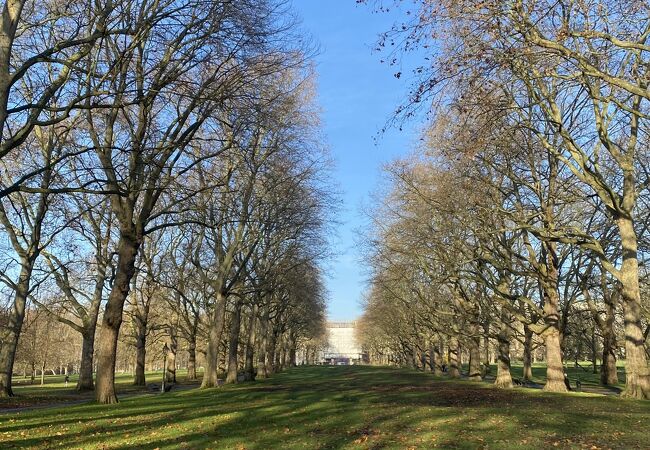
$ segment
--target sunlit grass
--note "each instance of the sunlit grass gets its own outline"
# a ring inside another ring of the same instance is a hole
[[[33,385],[30,379],[22,376],[14,376],[13,381],[13,391],[16,396],[12,398],[0,398],[0,408],[34,406],[51,403],[61,403],[92,398],[93,392],[78,393],[76,389],[78,374],[70,374],[67,387],[64,375],[46,375],[42,386],[40,377],[35,378]],[[147,387],[133,386],[133,373],[116,373],[115,382],[118,395],[132,395],[147,392]],[[162,371],[146,372],[146,384],[160,384],[162,379]],[[185,382],[186,371],[178,370],[177,377],[180,384],[196,384],[196,382]]]
[[[321,448],[497,448],[648,448],[647,425],[650,421],[650,402],[635,401],[585,394],[551,394],[532,389],[497,390],[484,383],[435,379],[429,374],[392,368],[340,367],[299,367],[260,382],[203,390],[198,389],[126,398],[118,405],[105,406],[92,404],[29,411],[0,416],[0,447],[111,449],[143,448],[147,449],[242,448],[251,449],[290,448],[316,449]]]

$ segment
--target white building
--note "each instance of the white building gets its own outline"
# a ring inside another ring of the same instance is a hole
[[[327,347],[322,351],[320,359],[322,363],[331,364],[352,364],[359,363],[364,361],[363,352],[356,335],[356,322],[330,322],[327,324],[328,342]]]

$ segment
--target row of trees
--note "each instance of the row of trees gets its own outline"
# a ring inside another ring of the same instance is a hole
[[[249,379],[258,365],[263,375],[276,369],[280,351],[294,354],[299,343],[322,334],[324,309],[320,263],[326,252],[324,234],[332,201],[326,182],[327,160],[320,144],[308,49],[283,1],[155,0],[97,0],[48,1],[12,0],[4,1],[0,48],[0,123],[2,127],[0,193],[2,310],[0,314],[0,395],[9,396],[16,354],[26,314],[40,309],[82,336],[79,389],[95,389],[98,403],[116,403],[114,380],[118,343],[125,313],[131,324],[129,333],[136,348],[136,384],[143,384],[146,341],[153,327],[163,327],[173,356],[182,340],[189,353],[189,377],[195,377],[197,349],[205,351],[204,387],[216,386],[220,344],[228,336],[228,381],[237,381],[238,357],[243,351]]]
[[[390,30],[381,42],[427,53],[427,63],[415,69],[416,85],[399,113],[410,116],[423,106],[434,105],[422,148],[411,158],[388,167],[392,185],[376,213],[367,256],[373,271],[364,324],[369,343],[407,359],[423,352],[439,362],[442,341],[447,348],[451,375],[458,375],[458,345],[470,352],[469,377],[480,379],[482,354],[494,342],[498,353],[497,386],[511,387],[510,346],[515,338],[524,344],[525,377],[530,377],[530,352],[535,335],[544,342],[548,391],[564,391],[563,364],[577,346],[591,342],[592,351],[602,350],[602,383],[616,383],[616,357],[622,347],[625,360],[625,396],[650,399],[650,371],[648,365],[649,306],[647,298],[648,192],[648,82],[650,21],[646,2],[594,0],[530,1],[418,0],[414,21]]]

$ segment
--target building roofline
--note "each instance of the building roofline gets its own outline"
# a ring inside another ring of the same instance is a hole
[[[326,328],[356,328],[357,321],[348,321],[346,322],[327,322]]]

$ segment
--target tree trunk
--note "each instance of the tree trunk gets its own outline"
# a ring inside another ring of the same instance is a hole
[[[606,385],[614,385],[618,384],[617,365],[616,367],[617,362],[615,352],[615,346],[612,341],[616,341],[610,337],[604,338],[603,347],[603,351],[600,378],[601,384]]]
[[[471,335],[469,339],[469,355],[468,376],[470,380],[477,381],[482,381],[480,342],[479,329],[479,324],[475,322],[470,325],[470,331]],[[477,314],[475,310],[473,313],[475,318]]]
[[[272,331],[270,335],[270,339],[268,339],[267,351],[266,372],[267,376],[269,376],[275,372],[276,362],[275,360],[276,356],[276,350],[277,336],[275,332],[276,331]]]
[[[20,330],[23,321],[19,319],[16,314],[12,313],[9,320],[14,323],[8,324],[7,329],[3,330],[0,336],[0,397],[8,397],[13,396],[12,383],[13,368]]]
[[[603,336],[603,349],[601,370],[600,379],[602,385],[614,385],[618,383],[617,369],[616,364],[616,337],[614,328],[615,316],[615,295],[606,296],[610,299],[606,304],[606,315],[602,332]]]
[[[136,318],[135,330],[136,334],[135,338],[136,340],[136,363],[133,386],[145,386],[146,384],[145,368],[146,360],[146,326],[144,326],[139,318]]]
[[[188,353],[188,364],[187,380],[197,380],[196,367],[196,336],[194,335],[190,337],[188,344],[189,344]]]
[[[292,335],[291,334],[289,341],[289,354],[288,356],[289,362],[288,364],[292,367],[296,367],[297,365],[296,357],[297,347],[296,338]]]
[[[206,354],[206,365],[201,386],[203,388],[216,387],[218,384],[217,380],[218,364],[218,356],[221,337],[224,325],[226,302],[226,296],[222,293],[218,293],[217,296],[213,314],[210,323],[207,349]]]
[[[499,388],[511,388],[512,384],[510,354],[510,345],[511,333],[509,325],[510,318],[504,307],[501,314],[501,327],[497,338],[498,342],[498,351],[497,374],[494,385]]]
[[[473,337],[470,339],[469,352],[469,369],[468,376],[470,380],[477,381],[482,381],[481,366],[481,362],[480,343],[478,337]]]
[[[282,371],[284,368],[284,363],[286,355],[285,347],[284,344],[283,339],[281,336],[279,348],[275,352],[275,357],[274,372],[276,373]]]
[[[441,358],[440,357],[440,351],[439,346],[436,340],[432,338],[430,342],[429,349],[429,363],[430,369],[434,376],[440,376],[442,372],[440,365]]]
[[[263,349],[265,345],[266,339],[263,339],[260,345],[260,353],[258,356],[258,364],[256,378],[259,379],[264,379],[268,378],[269,374],[267,371],[266,353]]]
[[[241,315],[242,303],[240,299],[238,299],[235,306],[230,326],[228,356],[228,363],[226,381],[224,381],[228,384],[238,383],[238,356],[239,340],[241,324]]]
[[[559,330],[553,329],[548,329],[545,335],[546,359],[547,368],[546,373],[547,380],[543,390],[554,392],[566,392],[567,390],[564,379],[564,371],[561,353],[561,342]]]
[[[450,377],[455,378],[460,378],[459,350],[459,345],[458,340],[455,336],[451,336],[449,340],[448,356],[449,366],[449,373]]]
[[[93,298],[83,323],[82,342],[82,351],[78,382],[76,386],[76,391],[87,391],[94,390],[93,372],[94,358],[94,344],[98,318],[104,290],[104,286],[107,279],[107,267],[105,263],[98,264]],[[98,256],[97,260],[101,260]]]
[[[546,348],[546,360],[547,366],[544,390],[552,392],[566,392],[567,388],[565,384],[561,346],[561,342],[559,306],[559,295],[557,291],[557,283],[553,280],[557,280],[557,262],[554,251],[554,244],[546,242],[545,246],[553,248],[549,253],[547,266],[548,270],[552,274],[547,277],[552,281],[545,282],[543,287],[544,307],[544,322],[547,327],[543,334]]]
[[[260,322],[260,333],[261,339],[259,345],[258,365],[256,378],[261,379],[265,379],[270,375],[267,371],[267,362],[269,341],[268,337],[269,331],[269,318],[270,314],[268,306],[265,306]]]
[[[7,319],[7,324],[0,332],[0,397],[9,397],[13,396],[12,384],[13,368],[20,334],[25,316],[26,302],[34,263],[33,259],[21,261],[22,265],[20,276],[17,284],[14,298],[13,307],[9,313]]]
[[[592,357],[592,371],[593,375],[598,373],[597,358],[597,345],[596,332],[596,328],[595,323],[592,329],[591,343]]]
[[[527,326],[529,325],[524,325],[524,338],[523,361],[523,372],[522,377],[524,381],[532,381],[532,359],[533,331]]]
[[[166,364],[165,373],[167,383],[177,383],[176,376],[176,366],[177,346],[173,345],[170,345],[168,354],[166,360]]]
[[[177,383],[176,374],[176,360],[178,348],[178,341],[175,328],[171,328],[169,335],[169,342],[170,340],[169,351],[167,357],[167,362],[165,370],[166,376],[166,381],[169,383]]]
[[[434,362],[433,371],[434,375],[438,376],[442,376],[442,361],[443,363],[441,343],[436,341],[433,346],[432,350],[434,357]]]
[[[201,388],[205,388],[216,387],[218,384],[217,378],[218,366],[218,351],[220,334],[216,326],[213,321],[209,327],[208,342],[206,350],[206,364],[202,381]]]
[[[410,368],[414,370],[418,370],[419,367],[417,355],[417,351],[415,346],[412,346],[407,348],[408,359]]]
[[[254,352],[256,340],[257,325],[256,327],[258,307],[254,306],[251,312],[251,316],[248,329],[248,334],[245,355],[245,381],[252,381],[255,379],[254,358]]]
[[[267,378],[270,374],[268,371],[268,357],[266,349],[268,344],[267,342],[268,340],[265,335],[260,342],[259,350],[257,371],[256,378],[259,379],[263,379]]]
[[[82,350],[78,381],[76,387],[76,391],[88,391],[94,389],[93,372],[94,342],[96,327],[96,317],[92,326],[86,327],[82,336]]]
[[[2,23],[0,29],[0,130],[4,130],[6,121],[8,116],[8,107],[10,88],[12,77],[10,72],[12,60],[12,47],[18,25],[25,2],[24,0],[5,1],[2,13]]]
[[[637,239],[631,219],[619,218],[617,223],[621,237],[623,253],[623,259],[620,269],[620,280],[622,288],[622,298],[624,314],[626,370],[626,386],[621,395],[628,398],[650,399],[650,372],[645,351],[645,340],[641,324],[641,306],[637,252]]]
[[[490,365],[490,341],[489,334],[490,330],[489,324],[484,325],[483,349],[483,353],[482,370],[481,372],[484,377],[491,372]]]
[[[276,370],[279,370],[278,371],[283,370],[286,368],[287,364],[287,352],[286,343],[282,341],[281,352],[278,356],[278,360],[276,364]]]
[[[136,257],[141,241],[136,240],[135,236],[122,231],[118,245],[118,258],[117,269],[114,282],[108,299],[103,317],[98,343],[96,393],[97,403],[104,404],[118,403],[114,385],[116,361],[117,342],[122,321],[123,307],[130,289],[130,282],[134,274]]]
[[[543,320],[545,328],[542,334],[545,340],[547,368],[546,375],[547,380],[543,390],[554,392],[566,392],[567,388],[565,384],[561,345],[562,343],[559,289],[559,262],[556,242],[548,241],[542,241],[542,255],[545,270],[538,274],[538,278],[542,293],[543,307]],[[548,181],[548,191],[546,201],[541,202],[544,228],[552,231],[555,227],[555,223],[559,162],[549,151],[547,155],[549,168]]]

